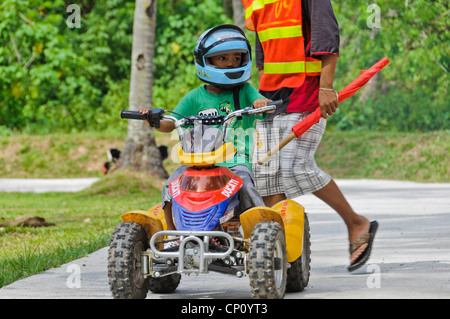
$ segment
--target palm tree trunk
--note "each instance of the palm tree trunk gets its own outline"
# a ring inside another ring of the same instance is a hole
[[[233,0],[232,4],[233,6],[233,12],[234,24],[241,28],[243,31],[245,27],[245,20],[244,13],[245,13],[243,4],[241,0]]]
[[[157,0],[136,0],[133,30],[132,60],[129,101],[129,109],[134,110],[141,108],[152,108],[153,65],[154,50],[156,23]],[[117,164],[118,169],[126,168],[138,171],[145,172],[160,178],[167,178],[168,175],[163,166],[160,154],[155,142],[153,129],[147,126],[143,121],[133,120],[129,120],[127,137],[125,143],[124,149]]]

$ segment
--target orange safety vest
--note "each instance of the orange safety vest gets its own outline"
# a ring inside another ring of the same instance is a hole
[[[273,91],[283,87],[295,88],[302,85],[306,76],[316,76],[320,75],[321,69],[321,60],[314,59],[305,56],[303,32],[302,31],[302,9],[301,0],[242,0],[245,10],[245,23],[248,30],[257,32],[264,52],[264,74],[260,80],[260,89],[266,91]]]

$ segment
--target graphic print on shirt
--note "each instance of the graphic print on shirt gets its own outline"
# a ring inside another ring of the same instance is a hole
[[[229,101],[225,101],[227,102],[224,102],[220,104],[219,105],[219,110],[222,112],[226,113],[227,115],[233,111],[229,108],[231,108],[231,103]]]
[[[228,115],[228,114],[232,112],[231,105],[232,104],[228,101],[227,101],[219,104],[219,108],[218,109],[214,108],[206,109],[207,110],[202,110],[198,112],[198,115],[203,116],[215,116],[219,115],[219,111],[224,113]]]
[[[202,110],[198,112],[198,115],[201,116],[217,116],[218,114],[218,110],[214,108],[212,108],[210,109]]]

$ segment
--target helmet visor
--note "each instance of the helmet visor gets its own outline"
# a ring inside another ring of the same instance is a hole
[[[229,54],[240,53],[241,55],[241,62],[239,66],[237,67],[242,67],[247,65],[250,61],[249,57],[248,50],[244,49],[229,49],[231,50],[217,51],[213,52],[205,56],[205,64],[211,67],[218,68],[220,68],[212,63],[210,58]]]

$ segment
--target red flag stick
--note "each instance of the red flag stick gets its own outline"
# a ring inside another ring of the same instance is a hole
[[[280,150],[287,144],[296,137],[300,136],[305,132],[313,125],[319,121],[321,117],[321,111],[319,106],[314,112],[310,114],[303,120],[297,124],[292,128],[292,132],[286,137],[276,146],[261,158],[258,160],[258,164],[262,165],[270,157],[276,153]],[[352,96],[363,86],[377,73],[389,63],[388,59],[384,57],[384,58],[377,62],[372,67],[365,71],[361,71],[361,75],[339,92],[338,95],[339,96],[338,101],[340,103],[346,99]]]

